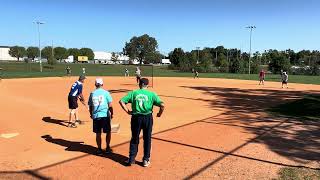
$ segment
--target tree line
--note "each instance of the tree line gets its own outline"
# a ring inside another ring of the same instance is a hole
[[[63,47],[54,47],[52,50],[52,46],[47,46],[40,50],[42,51],[41,52],[42,58],[46,58],[47,59],[49,64],[54,64],[58,61],[62,62],[61,61],[68,58],[68,56],[73,56],[74,60],[78,60],[78,56],[87,56],[89,60],[93,60],[94,58],[94,54],[92,49],[88,48],[83,48],[79,49],[75,48],[71,48],[67,49]],[[14,47],[10,47],[9,54],[13,57],[17,58],[19,62],[20,58],[28,57],[27,58],[26,62],[29,62],[29,60],[33,60],[37,57],[39,56],[39,48],[37,47],[29,47],[27,48],[19,46],[12,46]]]
[[[249,54],[238,49],[227,49],[222,46],[218,46],[214,48],[205,48],[201,50],[193,50],[189,52],[185,52],[182,48],[176,48],[169,53],[169,58],[172,64],[169,68],[189,72],[193,69],[197,70],[199,72],[212,72],[235,73],[248,73],[249,69],[249,60],[250,58],[250,67],[251,73],[258,73],[262,69],[267,70],[273,73],[279,73],[283,70],[294,74],[298,74],[319,75],[320,73],[319,67],[320,63],[320,52],[315,50],[314,51],[306,50],[295,52],[290,49],[284,51],[280,51],[273,49],[267,50],[261,53],[257,51],[249,58]]]

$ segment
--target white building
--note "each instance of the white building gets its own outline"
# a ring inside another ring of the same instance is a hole
[[[161,62],[161,64],[171,64],[170,59],[162,59]]]
[[[10,56],[9,53],[10,47],[8,46],[0,46],[0,61],[17,61],[17,58]]]
[[[112,53],[99,51],[95,51],[97,52],[94,52],[94,59],[97,63],[110,64],[128,64],[129,62],[129,57],[122,54],[120,54],[116,53],[116,56],[118,56],[118,61],[116,63],[112,61]]]

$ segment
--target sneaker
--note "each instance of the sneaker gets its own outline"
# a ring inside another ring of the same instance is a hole
[[[107,148],[106,149],[106,154],[114,153],[113,152],[113,150],[109,147]]]
[[[132,166],[130,165],[135,164],[135,160],[128,159],[125,163],[126,163],[126,166]]]
[[[76,120],[75,123],[78,123],[76,124],[80,125],[84,123],[80,120]]]
[[[77,125],[75,123],[71,123],[71,125],[70,123],[68,127],[73,128],[77,128]]]
[[[143,160],[143,165],[144,167],[148,167],[150,164],[150,160]]]
[[[98,148],[97,152],[95,153],[98,155],[102,155],[103,153],[102,149]]]

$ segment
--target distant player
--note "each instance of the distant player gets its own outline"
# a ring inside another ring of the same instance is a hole
[[[195,70],[194,73],[194,79],[197,78],[199,78],[199,74],[198,71]]]
[[[68,77],[72,76],[71,75],[71,68],[68,66],[67,65],[66,72]]]
[[[129,77],[129,71],[126,67],[125,72],[125,77]]]
[[[136,67],[136,78],[137,84],[139,84],[141,77],[141,71],[139,67]]]
[[[85,75],[86,73],[86,69],[84,68],[82,68],[82,74]]]
[[[287,72],[283,72],[282,77],[282,87],[283,89],[285,84],[286,88],[288,88],[288,76]]]
[[[263,69],[262,69],[259,74],[259,85],[262,85],[260,84],[264,85],[265,77],[265,73]]]
[[[82,92],[83,88],[83,84],[86,78],[83,74],[79,78],[79,80],[75,82],[72,86],[68,95],[68,102],[70,111],[69,118],[69,123],[68,127],[76,128],[77,127],[76,123],[82,124],[81,123],[81,121],[79,119],[77,108],[78,108],[78,97],[82,103],[85,104],[85,101]],[[72,122],[72,118],[73,114],[75,118],[75,120],[76,121]]]
[[[112,153],[112,149],[110,148],[111,134],[111,120],[113,117],[113,115],[112,98],[109,92],[103,89],[103,79],[101,78],[97,78],[95,82],[96,91],[95,89],[90,95],[88,102],[90,114],[90,116],[93,120],[93,132],[96,133],[96,141],[98,148],[97,154],[102,154],[101,141],[101,132],[106,133],[106,153]]]

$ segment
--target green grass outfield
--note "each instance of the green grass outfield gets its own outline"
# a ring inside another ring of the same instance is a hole
[[[91,76],[124,76],[124,69],[128,68],[131,76],[134,75],[136,65],[113,65],[91,64],[57,64],[53,66],[43,63],[43,73],[39,72],[39,63],[26,63],[23,62],[19,63],[0,63],[0,68],[2,68],[2,78],[6,79],[9,78],[18,78],[41,77],[57,77],[66,76],[66,67],[70,66],[72,71],[72,75],[75,76],[82,74],[82,67],[86,68],[86,75]],[[200,78],[222,78],[233,79],[254,80],[258,80],[258,74],[252,74],[251,75],[245,74],[218,73],[200,73]],[[168,70],[166,66],[154,66],[154,77],[193,77],[193,73],[188,73],[172,70]],[[320,76],[311,76],[293,75],[289,75],[289,83],[319,84],[320,84]],[[152,76],[152,69],[149,65],[145,67],[142,67],[142,75],[147,76]],[[273,81],[280,82],[280,76],[278,75],[271,74],[266,76],[266,81]]]

